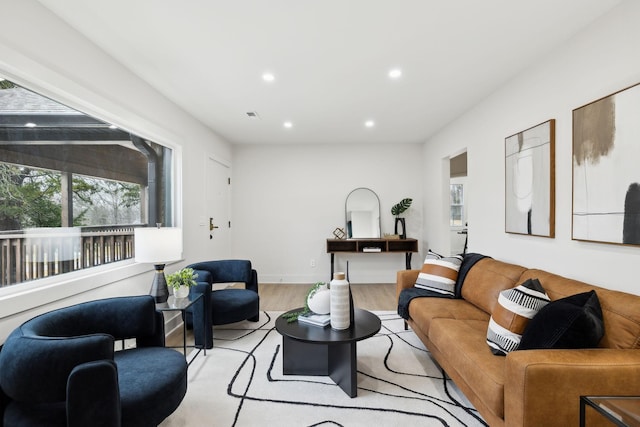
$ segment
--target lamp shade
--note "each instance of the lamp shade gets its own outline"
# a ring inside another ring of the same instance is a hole
[[[179,228],[168,227],[162,228],[149,227],[145,228],[135,228],[134,232],[135,252],[135,262],[144,263],[163,264],[172,261],[176,261],[182,259],[182,230]]]

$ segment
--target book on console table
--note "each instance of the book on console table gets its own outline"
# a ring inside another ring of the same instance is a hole
[[[377,247],[364,247],[363,250],[363,252],[381,252],[382,250],[381,248]]]
[[[324,327],[330,324],[330,314],[317,314],[313,312],[298,316],[298,322],[315,326]]]

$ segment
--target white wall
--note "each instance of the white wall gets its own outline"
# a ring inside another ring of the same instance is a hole
[[[208,250],[208,229],[197,220],[206,215],[199,191],[188,191],[188,189],[201,189],[205,178],[205,163],[207,156],[213,154],[219,159],[231,162],[231,146],[162,96],[143,81],[132,74],[36,2],[10,0],[2,2],[5,13],[0,14],[0,75],[84,112],[113,123],[140,135],[174,148],[179,165],[182,161],[189,166],[177,171],[176,216],[184,231],[185,247],[183,264],[191,260],[200,259]],[[99,269],[69,277],[71,281],[63,284],[59,278],[49,281],[51,285],[37,290],[26,289],[22,293],[0,294],[0,341],[19,323],[37,313],[78,302],[102,297],[148,293],[152,275],[152,266],[131,264],[105,274]],[[167,271],[174,271],[179,265],[167,266]]]
[[[504,86],[489,98],[444,129],[425,144],[423,168],[428,182],[443,182],[443,159],[467,146],[468,151],[469,203],[469,251],[483,253],[499,259],[546,270],[609,288],[640,294],[636,269],[640,254],[640,248],[571,241],[572,183],[572,110],[614,92],[640,82],[640,9],[640,2],[628,0],[580,34],[558,48],[547,57],[530,66],[526,72]],[[554,239],[508,234],[504,233],[504,138],[552,118],[556,119],[556,234]],[[443,199],[442,185],[427,185],[425,189],[425,236],[433,247],[445,245],[448,237],[439,204],[426,201]]]
[[[359,187],[368,187],[378,194],[381,204],[381,233],[394,233],[394,218],[390,212],[391,207],[405,197],[415,198],[411,208],[405,212],[408,236],[419,239],[422,234],[422,183],[421,144],[358,145],[302,145],[238,145],[233,148],[232,211],[232,243],[234,256],[250,258],[259,272],[259,281],[266,283],[311,283],[330,280],[330,258],[326,251],[326,238],[333,238],[334,228],[345,226],[345,200],[350,191]],[[347,254],[336,256],[336,271],[343,271],[349,259],[350,280],[354,283],[394,283],[397,270],[404,268],[404,254]],[[412,262],[415,267],[421,265],[421,255],[415,253]],[[311,267],[311,260],[315,260],[316,267]]]

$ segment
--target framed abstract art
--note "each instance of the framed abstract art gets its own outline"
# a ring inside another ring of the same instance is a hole
[[[572,239],[617,244],[640,245],[640,83],[573,110],[573,182]]]
[[[555,120],[552,119],[506,138],[505,143],[505,231],[509,233],[533,235],[553,238],[555,234]]]

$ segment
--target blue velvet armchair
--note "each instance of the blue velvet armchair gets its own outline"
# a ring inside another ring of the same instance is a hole
[[[195,263],[187,266],[193,269],[197,277],[198,287],[192,288],[191,293],[207,292],[210,296],[208,300],[210,317],[207,321],[211,325],[222,325],[247,320],[257,322],[260,314],[257,273],[249,260],[216,260]],[[210,291],[213,283],[245,283],[245,289],[232,288]],[[196,345],[203,339],[209,349],[212,344],[212,330],[209,326],[203,338],[195,331]],[[188,312],[187,317],[187,323],[191,325],[192,321]]]
[[[179,406],[186,392],[187,384],[187,365],[183,354],[164,346],[164,319],[161,313],[156,311],[152,296],[137,296],[97,300],[68,307],[46,313],[27,321],[10,334],[0,352],[0,384],[6,404],[3,420],[6,426],[156,426]],[[114,351],[115,341],[135,338],[136,348]]]

